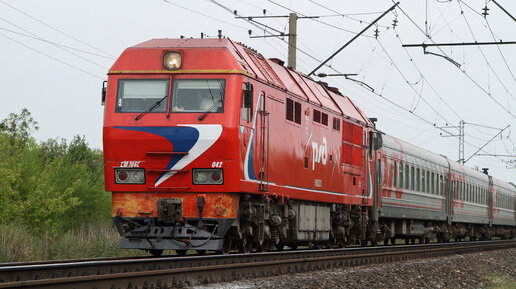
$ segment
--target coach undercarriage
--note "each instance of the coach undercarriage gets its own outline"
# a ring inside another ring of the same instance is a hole
[[[373,245],[377,242],[383,241],[385,245],[389,244],[395,244],[395,239],[400,239],[405,240],[405,244],[424,243],[428,243],[434,239],[438,242],[463,241],[467,238],[469,241],[484,240],[489,240],[494,237],[499,237],[503,239],[509,239],[516,236],[516,229],[508,226],[490,226],[486,224],[458,223],[453,223],[447,226],[446,222],[427,221],[423,220],[397,219],[382,219],[379,226],[384,228],[382,234],[377,234],[376,242],[372,241]]]

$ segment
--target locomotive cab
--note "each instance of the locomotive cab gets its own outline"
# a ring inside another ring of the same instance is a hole
[[[115,63],[109,73],[107,89],[103,89],[103,101],[105,98],[104,131],[104,154],[106,190],[112,191],[112,215],[116,226],[122,237],[119,247],[149,250],[158,256],[165,249],[174,249],[181,254],[190,249],[221,251],[223,243],[223,237],[236,219],[238,204],[238,196],[232,192],[238,192],[238,150],[232,140],[238,137],[238,115],[234,116],[234,112],[240,113],[242,94],[242,78],[239,71],[211,69],[212,63],[206,58],[220,62],[226,48],[214,49],[209,53],[194,47],[184,47],[179,51],[171,51],[168,44],[162,48],[155,42],[150,46],[143,44],[126,50]],[[145,62],[148,69],[141,70],[142,59],[155,59]]]

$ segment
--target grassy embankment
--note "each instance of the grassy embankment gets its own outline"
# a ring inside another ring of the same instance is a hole
[[[35,235],[22,226],[13,224],[0,224],[0,262],[15,262],[45,260],[70,259],[78,259],[104,257],[114,257],[146,255],[146,252],[138,250],[122,250],[118,248],[119,235],[115,228],[110,224],[104,223],[81,228],[76,230],[72,230],[60,235],[55,235],[41,234]]]

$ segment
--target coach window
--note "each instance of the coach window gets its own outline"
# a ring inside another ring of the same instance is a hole
[[[428,189],[430,190],[430,194],[435,194],[435,179],[433,171],[431,174],[430,172],[430,176],[429,181],[430,179],[430,185]]]
[[[421,186],[421,192],[424,192],[422,193],[426,192],[425,181],[425,170],[422,170]]]
[[[405,185],[404,187],[405,189],[409,189],[409,180],[410,174],[409,165],[405,164]]]
[[[419,191],[420,189],[420,170],[418,167],[416,170],[415,181],[416,185],[416,189],[414,190]]]
[[[398,183],[398,187],[401,188],[403,187],[403,179],[404,181],[403,176],[404,172],[403,169],[403,165],[400,161],[399,166],[399,168],[398,173],[399,171]]]
[[[429,193],[430,193],[430,172],[428,171],[426,171],[426,192]]]
[[[213,112],[222,113],[224,105],[225,84],[225,80],[221,79],[175,79],[172,97],[172,112]]]
[[[413,190],[414,192],[415,188],[415,169],[412,165],[410,169],[411,171],[411,190]]]
[[[394,162],[394,168],[393,177],[394,175],[393,180],[393,187],[396,187],[397,185],[397,162]]]
[[[439,195],[441,195],[442,197],[443,193],[443,176],[441,175],[439,175]]]
[[[117,99],[115,108],[115,112],[142,112],[146,111],[150,113],[162,112],[161,113],[166,112],[168,102],[167,98],[169,93],[169,79],[119,79],[118,84]]]

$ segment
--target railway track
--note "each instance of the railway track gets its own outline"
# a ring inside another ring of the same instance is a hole
[[[0,264],[0,288],[105,288],[171,288],[249,278],[326,269],[340,267],[434,257],[516,247],[516,239],[507,241],[492,241],[424,244],[418,245],[351,248],[337,249],[283,251],[249,254],[241,254],[148,258],[100,259],[81,261],[76,260],[46,263],[30,263]]]

